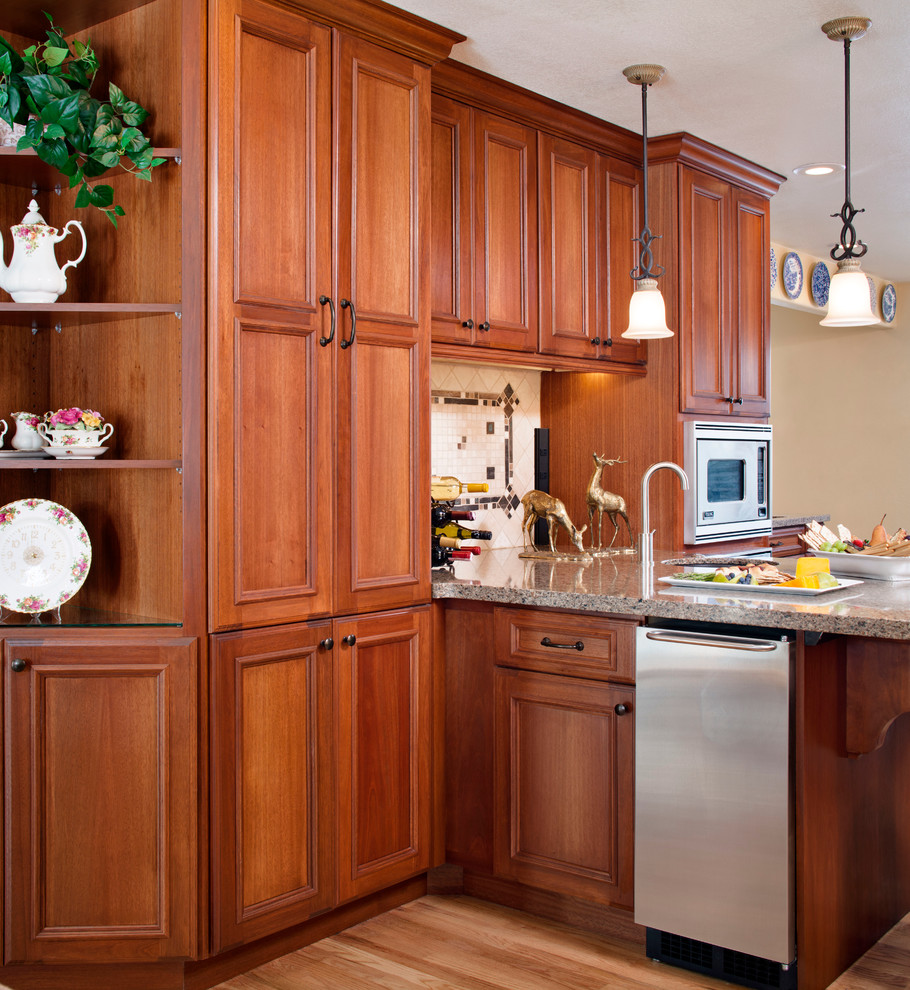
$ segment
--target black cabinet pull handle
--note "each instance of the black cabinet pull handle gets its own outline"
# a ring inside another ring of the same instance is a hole
[[[584,644],[581,640],[571,644],[561,644],[552,642],[548,637],[544,637],[541,641],[541,645],[545,647],[559,649],[573,649],[579,651],[579,652],[584,650]]]
[[[334,645],[334,641],[330,636],[320,642],[319,645],[322,648],[328,651],[333,649]]]
[[[623,703],[619,703],[614,706],[614,711],[617,716],[623,716],[629,714],[631,711],[631,707]]]
[[[487,320],[478,325],[478,329],[487,333],[490,329],[490,324]]]
[[[354,304],[349,300],[342,298],[340,302],[341,309],[350,308],[351,312],[351,333],[349,338],[341,341],[340,345],[342,349],[346,349],[354,344],[355,340],[357,319]]]
[[[474,329],[474,323],[473,319],[469,319],[462,322],[462,327],[469,329]]]
[[[324,306],[328,304],[330,308],[331,321],[330,326],[330,333],[328,337],[320,337],[319,344],[324,347],[331,343],[335,336],[336,322],[336,313],[334,304],[331,298],[325,295],[320,295],[319,300],[320,304]]]
[[[342,642],[349,646],[349,647],[355,645],[356,641],[356,635],[350,634],[342,638]]]
[[[20,658],[12,659],[11,665],[11,669],[15,672],[20,672],[25,671],[28,665],[28,661],[24,659]]]

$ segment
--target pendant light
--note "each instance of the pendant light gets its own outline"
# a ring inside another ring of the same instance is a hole
[[[828,313],[820,322],[824,326],[844,327],[876,325],[881,323],[873,311],[868,280],[861,268],[860,259],[867,251],[867,244],[857,239],[853,221],[856,214],[864,211],[855,209],[850,199],[850,42],[862,38],[871,25],[871,20],[856,15],[831,20],[822,25],[822,30],[830,40],[843,42],[845,67],[845,199],[840,212],[830,216],[840,218],[843,223],[839,244],[829,253],[837,263],[837,270],[830,281]]]
[[[659,81],[666,71],[663,66],[651,64],[641,64],[626,67],[622,72],[630,83],[641,86],[642,101],[643,181],[642,189],[643,223],[641,236],[632,240],[640,244],[639,266],[630,273],[636,284],[629,306],[629,326],[621,337],[636,340],[661,338],[673,336],[673,331],[666,326],[665,304],[656,280],[666,271],[662,266],[652,272],[653,258],[651,244],[656,239],[652,236],[648,223],[648,160],[647,137],[647,91],[649,86]]]

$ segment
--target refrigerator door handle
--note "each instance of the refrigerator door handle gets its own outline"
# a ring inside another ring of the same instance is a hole
[[[711,648],[730,649],[753,652],[771,652],[777,648],[777,644],[773,642],[710,634],[689,634],[679,631],[649,631],[645,633],[646,638],[655,641]]]

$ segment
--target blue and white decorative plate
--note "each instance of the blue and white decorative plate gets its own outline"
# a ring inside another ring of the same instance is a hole
[[[770,250],[770,289],[773,290],[776,286],[778,275],[776,254],[773,246]]]
[[[800,258],[795,252],[788,252],[784,257],[782,269],[782,277],[784,290],[789,299],[796,299],[802,290],[803,280],[803,270]]]
[[[870,303],[873,316],[876,312],[876,288],[874,280],[871,276],[867,275],[867,280],[870,292]]]
[[[826,264],[823,262],[817,262],[812,269],[811,278],[811,291],[813,299],[816,305],[820,307],[826,306],[828,302],[830,282],[830,274]]]
[[[896,313],[896,291],[893,285],[889,283],[885,287],[882,293],[881,302],[882,315],[885,323],[890,323],[894,320]]]

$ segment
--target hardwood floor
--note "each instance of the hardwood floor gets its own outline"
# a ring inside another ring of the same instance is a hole
[[[700,990],[728,988],[732,985],[648,960],[639,945],[566,927],[500,906],[459,895],[429,895],[218,985],[214,990],[472,990]],[[910,990],[910,914],[829,989],[834,990]]]

